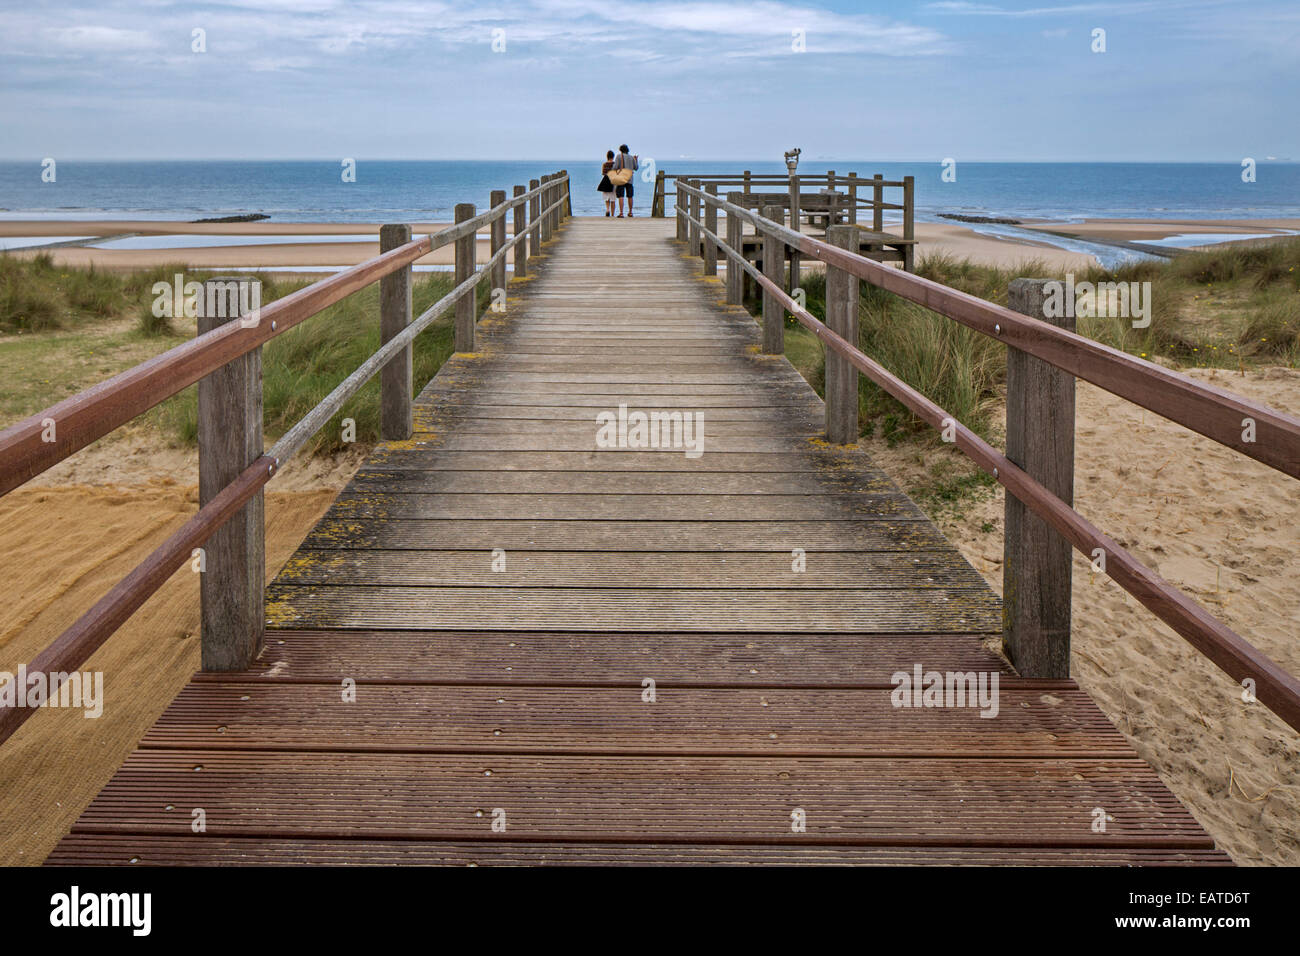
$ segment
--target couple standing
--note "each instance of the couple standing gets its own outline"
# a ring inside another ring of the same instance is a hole
[[[623,204],[625,196],[627,201],[627,217],[633,217],[633,174],[639,168],[638,157],[629,153],[629,146],[622,144],[617,155],[612,150],[607,151],[606,160],[602,167],[602,178],[597,188],[605,197],[606,217],[614,216],[615,196],[617,196],[618,218],[624,217]]]

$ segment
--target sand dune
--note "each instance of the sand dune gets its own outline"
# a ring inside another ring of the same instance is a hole
[[[1291,673],[1300,676],[1300,500],[1295,480],[1088,384],[1079,383],[1077,412],[1076,509]],[[1072,674],[1204,826],[1239,864],[1300,865],[1300,736],[1261,705],[1242,702],[1241,688],[1108,578],[1092,572],[1090,563],[1076,552],[1074,566]],[[940,519],[941,529],[1001,594],[1004,501],[1000,489],[995,497],[968,508],[960,519]],[[1247,374],[1195,369],[1187,374],[1293,414],[1300,412],[1300,371],[1275,368]],[[915,450],[890,449],[874,441],[870,450],[884,469],[905,482],[921,476]]]

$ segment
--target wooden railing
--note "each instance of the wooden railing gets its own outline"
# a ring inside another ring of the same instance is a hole
[[[915,181],[911,175],[899,180],[887,180],[879,173],[869,178],[858,176],[855,171],[842,176],[833,171],[809,174],[755,174],[748,171],[733,175],[668,173],[660,169],[657,174],[651,216],[665,217],[668,179],[708,191],[712,187],[719,195],[738,190],[745,196],[739,204],[755,211],[767,205],[780,206],[792,228],[798,232],[801,218],[827,217],[827,226],[837,224],[842,216],[846,223],[865,227],[869,216],[871,232],[883,232],[885,212],[899,213],[901,238],[914,239]],[[885,189],[902,190],[898,202],[885,201]],[[683,195],[680,190],[676,201],[683,206]],[[827,192],[834,193],[828,202]]]
[[[381,439],[402,440],[412,435],[412,342],[446,310],[455,308],[455,351],[473,352],[476,344],[477,286],[488,279],[494,290],[506,288],[506,257],[513,251],[516,276],[526,276],[529,262],[571,213],[568,173],[562,170],[514,188],[513,199],[493,191],[489,211],[479,214],[471,203],[456,206],[456,225],[413,241],[409,225],[385,225],[380,231],[381,255],[259,308],[256,316],[232,314],[193,339],[28,418],[0,433],[0,496],[187,387],[199,382],[199,430],[200,506],[198,512],[27,665],[27,672],[47,674],[49,696],[58,693],[57,675],[71,674],[200,547],[206,545],[201,580],[201,639],[204,670],[229,670],[246,668],[262,645],[264,572],[261,490],[287,461],[376,373],[381,373]],[[265,343],[375,280],[380,280],[381,347],[266,451],[262,452],[260,352]],[[412,263],[434,250],[455,243],[455,286],[418,317],[411,318]],[[0,743],[7,740],[37,707],[32,705],[0,708]],[[475,267],[477,233],[486,227],[490,236],[490,257],[481,267]],[[506,216],[513,213],[514,235],[506,241]]]
[[[730,201],[678,180],[678,188],[726,218],[726,239],[679,203],[678,223],[704,236],[705,261],[721,252],[727,259],[726,296],[729,304],[742,304],[742,275],[749,274],[762,290],[763,351],[781,353],[786,312],[828,346],[825,390],[827,435],[839,443],[857,440],[859,371],[950,440],[1006,489],[1008,514],[1004,590],[1004,640],[1010,657],[1025,677],[1068,678],[1070,553],[1068,547],[1052,548],[1051,542],[1067,541],[1199,651],[1295,729],[1300,729],[1300,681],[1139,561],[1072,508],[1073,406],[1069,395],[1069,436],[1041,425],[1054,397],[1060,399],[1059,381],[1042,372],[1083,379],[1286,474],[1300,479],[1300,420],[1106,346],[1067,329],[857,255],[852,227],[832,227],[826,243],[784,227],[777,208],[754,213]],[[1004,343],[1008,349],[1008,452],[1003,454],[857,348],[858,280],[864,280]],[[826,265],[826,323],[820,322],[783,289],[782,244]],[[764,236],[762,270],[751,265],[740,252],[744,222]],[[1031,605],[1048,608],[1056,623],[1044,619]],[[1041,315],[1041,299],[1023,296]],[[1037,415],[1013,414],[1028,407]]]

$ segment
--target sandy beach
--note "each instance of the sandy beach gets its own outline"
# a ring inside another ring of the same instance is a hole
[[[1228,242],[1235,235],[1249,235],[1272,232],[1283,235],[1289,232],[1300,231],[1300,219],[1234,219],[1212,220],[1177,219],[1135,220],[1124,219],[1090,218],[1078,223],[1024,222],[1022,227],[1027,229],[1065,234],[1082,238],[1125,241],[1143,241],[1156,240],[1184,234],[1222,234]]]
[[[1300,502],[1294,480],[1082,381],[1078,386],[1075,505],[1078,511],[1291,673],[1300,672],[1300,561]],[[1243,703],[1239,686],[1076,552],[1074,556],[1072,675],[1238,864],[1300,866],[1300,735],[1261,705]],[[984,501],[966,507],[960,516],[937,517],[942,530],[999,594],[1002,590],[1004,498],[1000,487]],[[1245,373],[1195,369],[1185,374],[1292,414],[1300,412],[1300,370],[1271,368]],[[935,450],[889,448],[883,440],[868,444],[879,465],[906,488],[933,464]]]
[[[47,250],[58,264],[126,271],[170,263],[184,263],[197,268],[265,268],[277,270],[339,268],[356,264],[377,255],[377,224],[268,222],[218,223],[189,223],[150,221],[0,220],[0,237],[102,237],[126,235],[136,237],[213,237],[224,242],[220,245],[192,245],[155,248],[98,248],[83,246],[64,246]],[[1081,270],[1099,264],[1094,255],[1062,249],[1048,241],[986,234],[959,223],[916,222],[918,257],[938,253],[1002,268],[1033,262],[1054,270]],[[1125,242],[1158,240],[1185,234],[1201,235],[1246,236],[1300,230],[1300,219],[1230,220],[1146,220],[1092,219],[1079,223],[1024,223],[1022,228],[1045,233],[1060,233],[1084,239]],[[417,266],[448,267],[454,262],[454,250],[449,244],[418,260]],[[413,235],[424,235],[447,227],[447,223],[412,223]],[[481,235],[476,251],[480,262],[490,255],[489,241]],[[351,239],[361,234],[375,234],[374,243]],[[23,258],[37,255],[36,249],[9,253]],[[238,237],[250,237],[247,244],[223,244]],[[331,236],[349,237],[338,241],[327,241]],[[325,241],[292,241],[308,237]]]

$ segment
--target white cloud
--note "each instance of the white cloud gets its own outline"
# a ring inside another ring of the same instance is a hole
[[[43,37],[50,46],[70,51],[119,53],[126,51],[136,51],[148,49],[156,45],[156,40],[146,31],[95,25],[86,25],[73,27],[49,28],[43,31]]]

